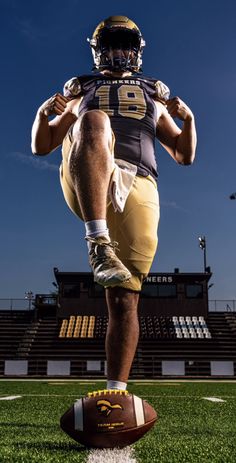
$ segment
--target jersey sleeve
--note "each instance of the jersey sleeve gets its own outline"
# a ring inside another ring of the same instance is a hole
[[[66,98],[73,99],[78,97],[81,93],[81,85],[78,77],[74,77],[70,79],[64,84],[63,90],[63,94]]]
[[[155,92],[154,99],[155,99],[162,102],[164,104],[170,97],[170,90],[166,84],[159,80],[158,79],[155,83]]]

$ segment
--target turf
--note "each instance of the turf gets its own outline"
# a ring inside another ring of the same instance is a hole
[[[134,452],[138,463],[236,463],[236,385],[232,383],[203,383],[193,382],[189,383],[181,382],[170,383],[158,381],[150,384],[134,382],[130,384],[129,391],[148,400],[158,412],[159,420],[153,429],[142,439],[134,445]],[[22,398],[10,401],[0,401],[0,462],[19,463],[39,462],[52,463],[81,463],[87,461],[89,455],[89,451],[72,440],[59,429],[59,418],[64,412],[76,399],[90,391],[105,387],[105,383],[82,384],[77,382],[60,383],[49,381],[42,382],[20,381],[0,381],[0,397],[21,394]],[[219,397],[226,402],[213,402],[207,401],[202,397]]]

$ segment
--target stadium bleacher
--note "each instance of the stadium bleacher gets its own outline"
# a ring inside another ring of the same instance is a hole
[[[0,315],[0,347],[1,351],[0,374],[4,375],[4,360],[13,359],[28,360],[28,375],[37,376],[47,376],[47,362],[53,360],[70,361],[71,367],[71,375],[92,376],[101,376],[105,371],[105,357],[104,341],[108,320],[107,316],[80,315],[57,321],[56,317],[41,318],[36,322],[30,313],[19,313],[10,315],[5,313]],[[152,316],[140,317],[140,338],[131,373],[131,377],[157,377],[162,375],[162,361],[185,361],[185,375],[190,376],[210,376],[210,361],[222,360],[233,361],[235,369],[236,347],[236,314],[218,313],[210,313],[206,319],[202,317],[163,317]],[[101,362],[103,368],[97,372],[87,371],[87,361]]]
[[[165,275],[152,274],[145,285],[143,297],[141,293],[139,313],[140,337],[130,375],[131,378],[155,378],[165,376],[208,377],[212,375],[236,377],[236,312],[209,312],[207,287],[210,276],[206,274],[183,274],[178,273]],[[38,295],[35,300],[35,309],[28,311],[0,310],[0,376],[11,376],[23,374],[30,376],[64,375],[76,377],[104,377],[106,369],[105,339],[108,322],[108,318],[105,300],[104,289],[95,284],[90,274],[75,274],[55,272],[59,289],[59,296]]]

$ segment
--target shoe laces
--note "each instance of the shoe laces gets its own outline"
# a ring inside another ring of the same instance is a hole
[[[94,248],[91,249],[90,254],[96,253],[95,254],[95,255],[102,258],[104,256],[105,259],[108,255],[109,257],[109,250],[107,254],[105,254],[105,253],[101,255],[99,254],[98,249],[99,247],[106,248],[108,251],[109,247],[115,253],[117,249],[119,252],[118,244],[119,243],[115,241],[111,242],[106,241],[99,243],[101,242],[98,242],[97,238],[87,237],[85,237],[85,240],[90,242],[90,243],[95,245]]]

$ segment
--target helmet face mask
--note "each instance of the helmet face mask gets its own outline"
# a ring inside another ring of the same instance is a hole
[[[111,17],[98,25],[93,35],[92,40],[88,39],[91,47],[94,61],[95,69],[102,70],[107,69],[113,71],[130,71],[134,72],[141,71],[140,66],[141,68],[142,61],[141,57],[145,42],[142,37],[141,33],[136,25],[132,21],[125,17]]]
[[[133,49],[136,51],[140,48],[140,38],[136,32],[129,29],[123,28],[114,28],[112,29],[104,28],[101,32],[98,38],[101,50],[110,48],[115,49],[119,49],[128,50]]]

